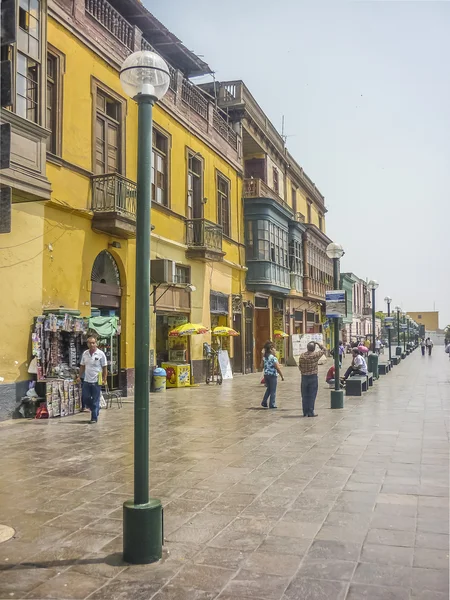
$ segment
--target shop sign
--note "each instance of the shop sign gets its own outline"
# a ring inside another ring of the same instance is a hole
[[[334,290],[326,292],[326,316],[329,318],[338,318],[347,316],[346,299],[346,292],[343,290]]]

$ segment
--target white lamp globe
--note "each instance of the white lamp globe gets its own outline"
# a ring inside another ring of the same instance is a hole
[[[392,302],[392,298],[388,296],[387,295],[384,299],[384,301],[388,304],[390,304]]]
[[[127,57],[122,66],[120,74],[120,79],[123,90],[129,97],[134,98],[140,95],[147,95],[159,100],[165,95],[168,89],[170,81],[170,74],[168,66],[164,60],[156,53],[149,51],[138,51]]]
[[[335,243],[331,243],[327,246],[326,251],[326,253],[329,259],[339,259],[344,255],[344,251],[342,246],[339,244]]]
[[[379,287],[379,283],[375,280],[371,280],[368,282],[368,286],[370,290],[375,290]]]

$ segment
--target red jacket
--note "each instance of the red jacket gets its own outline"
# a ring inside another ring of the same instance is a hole
[[[331,366],[327,373],[326,378],[327,383],[330,379],[331,380],[335,378],[335,365]]]

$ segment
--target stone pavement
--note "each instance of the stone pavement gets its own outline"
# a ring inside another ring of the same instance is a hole
[[[98,426],[90,426],[85,415],[47,421],[11,422],[0,427],[0,522],[16,529],[15,538],[0,544],[0,598],[123,600],[408,600],[448,600],[449,443],[450,363],[442,348],[436,346],[431,359],[416,352],[380,380],[362,399],[346,399],[345,410],[331,411],[322,369],[316,420],[300,416],[299,375],[295,368],[285,368],[286,381],[279,384],[278,411],[259,408],[263,387],[258,374],[236,378],[219,386],[207,386],[152,395],[152,437],[151,470],[152,494],[161,498],[165,506],[165,556],[159,564],[132,567],[121,562],[121,505],[132,493],[132,404],[103,411]]]

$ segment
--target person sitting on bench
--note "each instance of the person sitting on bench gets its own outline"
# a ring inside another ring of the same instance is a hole
[[[353,348],[352,351],[353,358],[350,366],[347,370],[344,376],[344,380],[348,379],[351,376],[367,376],[367,365],[365,360],[362,356],[358,348]]]
[[[334,387],[335,383],[335,365],[331,366],[327,373],[326,378],[326,382],[330,387]],[[342,382],[340,382],[340,387],[343,387]]]

